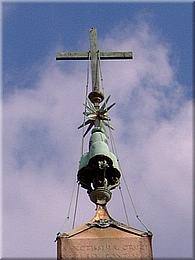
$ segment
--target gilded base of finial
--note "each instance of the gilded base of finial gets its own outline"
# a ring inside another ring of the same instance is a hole
[[[97,205],[96,209],[96,213],[95,215],[89,223],[87,223],[87,225],[92,226],[97,226],[103,228],[110,226],[112,224],[113,220],[109,214],[107,210],[106,205]]]
[[[103,187],[100,187],[90,192],[89,196],[91,201],[97,205],[105,205],[110,201],[112,194],[109,189],[107,189]]]

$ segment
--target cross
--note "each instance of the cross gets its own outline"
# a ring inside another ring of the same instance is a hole
[[[89,99],[96,105],[101,102],[104,98],[104,97],[100,90],[99,77],[99,59],[103,60],[124,59],[130,59],[134,58],[132,52],[104,52],[100,51],[97,47],[97,32],[95,28],[91,28],[89,32],[90,32],[90,51],[86,52],[61,52],[57,53],[56,58],[56,60],[86,60],[90,59],[91,63],[91,69],[92,87],[92,91],[89,95]]]

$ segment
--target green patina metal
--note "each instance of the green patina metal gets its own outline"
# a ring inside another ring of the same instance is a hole
[[[104,132],[98,128],[94,128],[92,131],[92,133],[90,139],[89,152],[85,153],[81,158],[79,165],[79,170],[88,165],[90,160],[95,159],[96,157],[108,160],[108,163],[109,167],[113,167],[114,168],[120,172],[118,162],[116,157],[110,150],[108,146],[108,144],[106,136]]]
[[[80,160],[79,167],[78,175],[77,177],[79,182],[83,188],[87,189],[90,198],[94,203],[99,204],[106,204],[110,200],[111,196],[110,190],[116,188],[120,183],[120,177],[121,175],[117,159],[115,155],[109,149],[106,135],[103,130],[99,127],[94,127],[92,131],[89,143],[89,151],[83,155]]]

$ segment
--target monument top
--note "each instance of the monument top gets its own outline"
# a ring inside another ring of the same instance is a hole
[[[69,234],[65,233],[61,234],[58,239],[58,246],[57,250],[58,254],[58,259],[97,259],[101,260],[106,259],[128,259],[132,258],[137,259],[137,258],[146,259],[152,259],[152,245],[151,247],[152,234],[135,229],[118,222],[112,219],[109,215],[105,207],[99,206],[97,210],[96,214],[93,219],[89,222],[71,231]],[[101,220],[104,225],[110,221],[113,224],[109,226],[104,226],[97,225],[97,223],[101,224]]]
[[[95,228],[94,230],[98,230],[100,228],[102,231],[103,229],[107,230],[108,226],[110,231],[114,229],[123,231],[123,232],[131,234],[142,237],[147,236],[152,236],[151,232],[142,231],[131,227],[124,224],[113,219],[108,212],[106,206],[98,205],[97,207],[95,216],[88,222],[83,225],[72,230],[68,233],[64,233],[60,235],[67,238],[70,238],[79,235],[87,230]],[[121,234],[121,231],[117,233]]]

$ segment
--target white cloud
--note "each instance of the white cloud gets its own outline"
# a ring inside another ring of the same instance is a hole
[[[116,131],[115,135],[122,166],[127,180],[135,197],[136,205],[155,235],[154,240],[155,256],[160,257],[185,257],[190,256],[191,244],[183,242],[191,240],[191,224],[192,196],[191,192],[192,170],[192,148],[191,144],[192,136],[191,101],[187,101],[182,95],[182,88],[175,78],[174,71],[170,63],[170,48],[167,44],[160,41],[157,35],[148,26],[144,25],[133,29],[136,33],[132,35],[127,29],[121,32],[119,41],[111,36],[101,42],[101,46],[112,49],[131,50],[135,51],[135,60],[123,62],[106,62],[102,64],[105,91],[112,94],[112,100],[118,104],[111,113]],[[53,242],[56,233],[70,227],[66,226],[60,227],[64,221],[69,203],[73,181],[76,177],[76,173],[81,150],[81,133],[76,127],[82,122],[82,108],[86,75],[82,67],[76,65],[73,71],[62,71],[57,64],[50,63],[34,89],[19,90],[5,100],[3,109],[3,154],[4,188],[4,256],[11,257],[54,257],[56,253],[56,246]],[[92,206],[87,200],[87,195],[81,191],[80,205],[78,209],[78,223],[82,223],[93,215]],[[110,203],[110,209],[114,218],[124,219],[123,215],[117,211],[114,204]],[[175,242],[178,237],[178,227],[186,228],[184,234]],[[113,201],[120,201],[115,190],[113,196]],[[178,247],[176,251],[168,246],[167,242]],[[134,224],[133,216],[130,212],[131,222]],[[11,243],[18,246],[9,248]]]
[[[134,89],[153,86],[164,87],[168,87],[173,80],[173,70],[170,65],[169,50],[167,44],[159,40],[153,33],[147,25],[144,25],[140,28],[134,28],[134,33],[130,30],[124,29],[124,27],[122,31],[115,33],[116,35],[120,34],[124,32],[123,36],[126,39],[122,39],[109,38],[102,42],[102,47],[103,45],[107,49],[133,51],[134,60],[128,61],[116,61],[111,63],[105,61],[103,65],[104,65],[103,70],[106,75],[106,80],[105,84],[106,88],[112,85],[112,91],[116,96],[122,100],[126,101],[126,97],[129,97]]]

